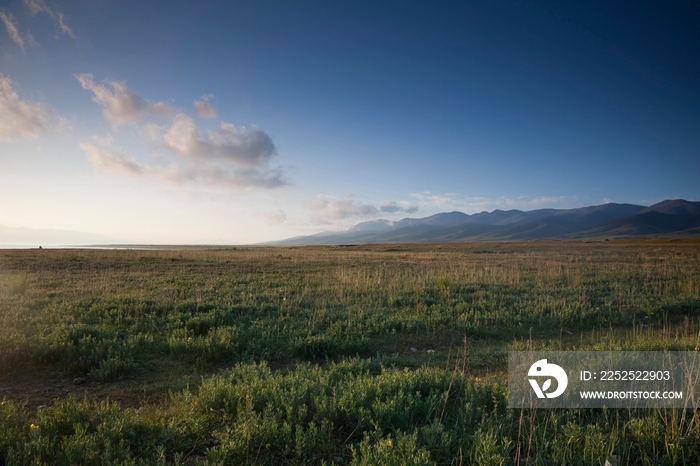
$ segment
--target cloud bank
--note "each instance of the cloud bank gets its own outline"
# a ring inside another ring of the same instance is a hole
[[[193,103],[195,110],[196,115],[200,118],[205,119],[214,119],[218,117],[217,111],[214,108],[208,101],[214,98],[212,94],[208,94],[203,96],[200,100],[195,100]]]
[[[12,80],[0,73],[0,141],[11,141],[21,139],[36,139],[41,131],[46,130],[48,125],[49,110],[43,105],[39,103],[33,103],[21,100],[18,94],[14,89]]]
[[[175,112],[162,102],[154,103],[148,102],[131,91],[124,82],[105,80],[106,85],[95,83],[92,73],[84,73],[75,76],[83,88],[92,92],[92,100],[103,108],[103,114],[115,129],[121,126],[132,124],[142,121],[149,117],[170,118]]]
[[[410,213],[414,213],[418,211],[418,207],[410,205],[406,207],[400,206],[397,202],[393,201],[389,201],[382,204],[378,209],[383,213],[387,213],[391,214],[399,212]]]
[[[281,169],[261,170],[232,170],[219,166],[203,166],[172,164],[169,168],[162,170],[153,170],[159,179],[175,185],[194,184],[206,187],[222,187],[231,189],[258,188],[270,189],[284,186],[288,184]]]
[[[232,189],[259,188],[276,188],[287,184],[283,173],[280,169],[260,170],[251,169],[243,170],[233,170],[214,165],[172,163],[168,166],[161,166],[154,164],[148,164],[129,156],[125,150],[114,146],[112,137],[109,135],[105,138],[94,137],[94,143],[82,143],[78,146],[84,151],[91,164],[98,170],[124,176],[143,177],[176,186],[189,185],[197,185],[210,188],[217,187]]]
[[[124,125],[136,125],[154,148],[164,150],[167,156],[161,155],[150,163],[140,162],[127,155],[125,151],[113,148],[111,136],[97,145],[83,142],[80,146],[94,167],[98,169],[123,175],[142,176],[173,185],[193,184],[205,187],[223,187],[232,189],[251,188],[273,189],[289,184],[281,167],[270,167],[271,161],[279,155],[271,136],[257,126],[241,127],[222,121],[211,130],[201,130],[191,117],[160,102],[152,103],[133,92],[124,82],[105,80],[103,84],[96,84],[92,74],[75,75],[82,87],[92,93],[92,100],[102,108],[104,117],[116,129]],[[194,102],[197,115],[201,118],[213,118],[218,115],[208,102],[213,96],[209,94]],[[170,120],[164,125],[150,123],[139,127],[139,123],[153,118]]]
[[[341,198],[331,198],[323,196],[306,202],[305,206],[314,212],[312,223],[319,225],[330,224],[336,221],[348,219],[359,219],[376,217],[382,214],[411,213],[415,213],[418,209],[418,207],[404,202],[388,201],[378,205],[367,203],[358,202],[352,199],[352,194],[347,194]]]
[[[106,139],[102,140],[97,139],[99,147],[89,143],[82,143],[78,146],[83,150],[94,167],[106,171],[119,174],[133,176],[141,176],[150,170],[135,159],[129,157],[123,149],[112,147],[112,139],[109,135]]]
[[[236,166],[249,169],[261,166],[269,162],[278,153],[270,136],[255,125],[248,129],[244,127],[238,128],[231,124],[223,122],[213,132],[205,133],[200,132],[193,120],[182,113],[175,116],[172,125],[164,135],[163,140],[166,147],[174,153],[184,158],[191,159],[218,159],[229,162]]]

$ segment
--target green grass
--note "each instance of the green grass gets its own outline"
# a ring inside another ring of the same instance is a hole
[[[542,349],[700,350],[700,241],[681,241],[375,246],[156,251],[0,250],[0,400],[0,463],[13,464],[543,464],[603,464],[608,456],[617,455],[621,464],[700,464],[699,421],[694,412],[647,410],[556,410],[526,411],[507,409],[505,379],[507,350]],[[82,386],[70,382],[77,377],[86,379]]]

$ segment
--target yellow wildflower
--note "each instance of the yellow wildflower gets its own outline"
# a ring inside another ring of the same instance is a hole
[[[31,425],[30,423],[30,429],[33,430],[38,430],[40,427],[39,426],[32,423]]]
[[[271,448],[271,444],[269,443],[268,442],[265,446],[266,450],[267,449]]]
[[[391,439],[387,441],[387,445],[391,448],[393,448],[393,443]]]

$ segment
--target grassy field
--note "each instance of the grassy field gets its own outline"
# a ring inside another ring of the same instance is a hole
[[[533,349],[700,350],[700,240],[648,241],[364,246],[187,250],[0,250],[0,464],[354,464],[601,465],[614,454],[622,465],[700,465],[700,421],[693,410],[508,410],[505,384],[507,351]]]

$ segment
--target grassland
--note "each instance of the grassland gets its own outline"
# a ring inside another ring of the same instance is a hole
[[[468,244],[182,250],[0,250],[0,464],[463,464],[496,465],[601,464],[614,454],[622,465],[700,465],[700,423],[694,410],[515,410],[506,408],[506,355],[508,350],[547,349],[700,350],[700,240],[652,241]]]

